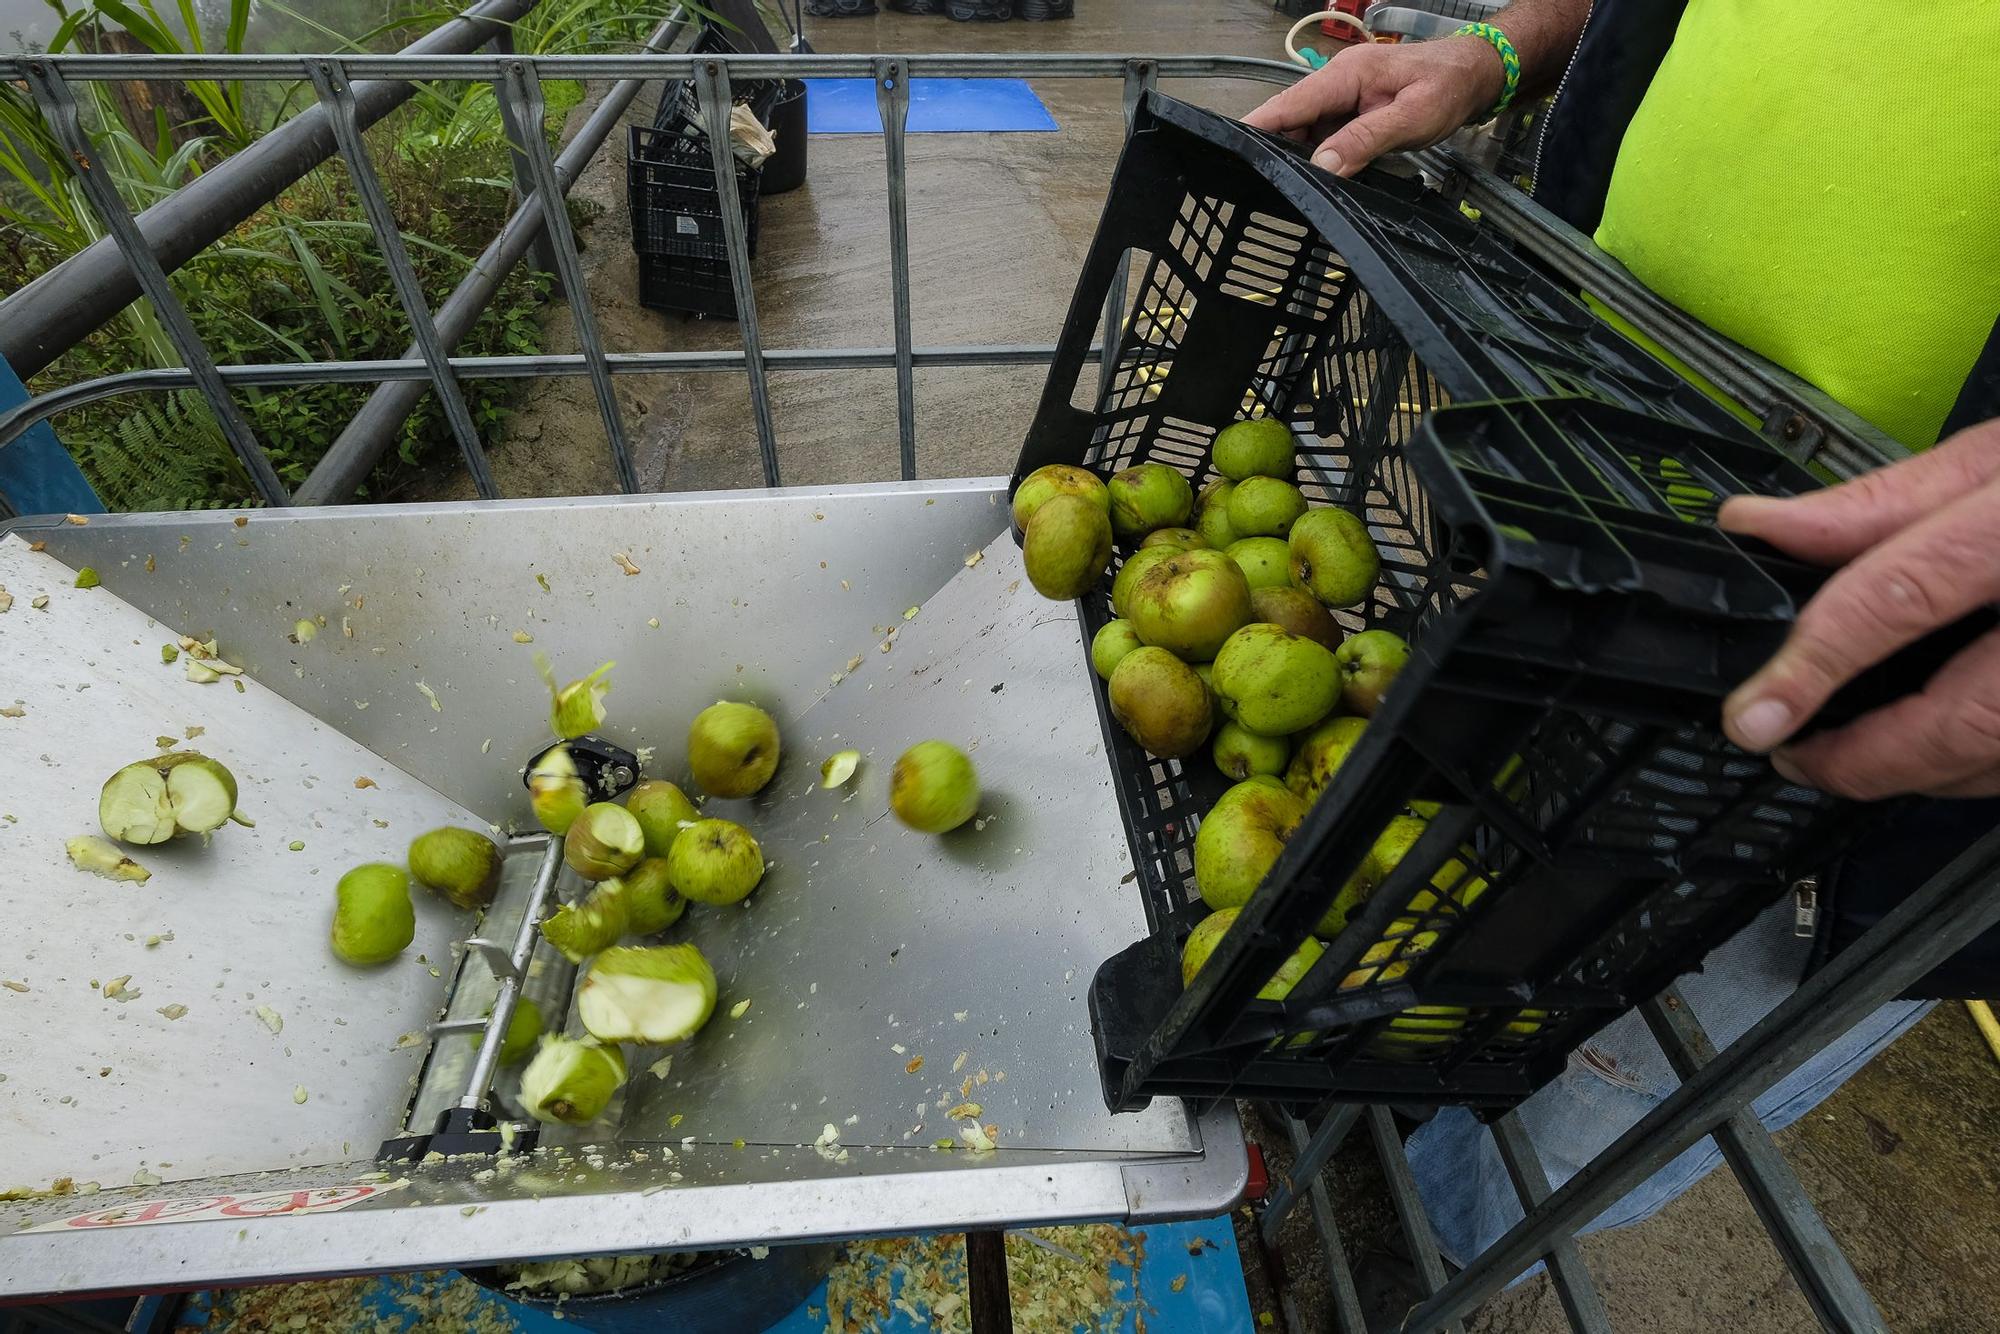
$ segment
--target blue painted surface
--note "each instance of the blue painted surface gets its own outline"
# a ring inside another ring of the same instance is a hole
[[[47,423],[40,423],[0,449],[0,493],[19,515],[104,512],[104,507]],[[9,409],[27,401],[28,395],[20,379],[5,361],[0,359],[0,410]]]
[[[1140,1284],[1145,1327],[1152,1334],[1256,1334],[1257,1328],[1244,1287],[1241,1265],[1229,1216],[1144,1227],[1146,1258]],[[520,1334],[578,1334],[579,1324],[488,1297],[489,1304],[511,1319]],[[769,1329],[768,1334],[824,1334],[826,1327],[826,1287],[824,1283],[791,1315]],[[374,1282],[367,1305],[386,1320],[411,1324],[412,1314],[398,1303],[387,1280]],[[179,1317],[178,1326],[188,1330],[210,1327],[212,1293],[193,1294]],[[911,1320],[899,1311],[881,1326],[885,1334],[933,1334],[931,1327]],[[216,1322],[215,1334],[250,1334]],[[1119,1334],[1136,1334],[1136,1319],[1128,1317]],[[1176,1292],[1173,1283],[1185,1274],[1187,1282]],[[818,1310],[818,1318],[808,1317],[807,1310]]]
[[[1024,79],[917,78],[911,81],[907,131],[914,133],[967,132],[1054,132],[1060,127]],[[816,78],[807,80],[808,132],[820,134],[881,134],[882,128],[872,79]]]

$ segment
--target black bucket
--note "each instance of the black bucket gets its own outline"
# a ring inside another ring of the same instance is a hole
[[[761,193],[766,196],[787,192],[803,184],[807,176],[808,150],[807,88],[803,80],[785,80],[767,127],[775,137],[776,151],[762,166]]]
[[[668,1329],[677,1334],[750,1334],[767,1329],[793,1312],[829,1273],[840,1251],[836,1245],[772,1246],[763,1260],[740,1251],[712,1252],[691,1268],[654,1282],[618,1291],[561,1298],[506,1291],[500,1271],[490,1266],[460,1270],[465,1277],[505,1300],[547,1314],[556,1314],[579,1328],[609,1334],[655,1334]]]

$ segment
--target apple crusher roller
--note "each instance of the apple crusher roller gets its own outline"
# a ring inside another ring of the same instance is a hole
[[[1001,479],[673,496],[28,521],[0,539],[0,582],[16,599],[0,628],[0,744],[7,939],[0,951],[0,1114],[11,1149],[5,1185],[38,1193],[5,1203],[0,1296],[27,1296],[446,1266],[532,1256],[738,1245],[922,1229],[1213,1214],[1235,1201],[1248,1168],[1231,1109],[1200,1117],[1173,1099],[1114,1117],[1099,1096],[1085,995],[1098,962],[1146,930],[1079,654],[1075,611],[1041,600],[1024,580]],[[567,680],[615,659],[601,753],[682,781],[688,720],[718,697],[755,700],[778,717],[786,749],[776,776],[758,798],[706,805],[751,827],[772,864],[743,907],[692,908],[671,938],[695,940],[715,966],[722,998],[707,1028],[672,1050],[628,1049],[633,1078],[600,1123],[543,1129],[529,1152],[514,1135],[514,1072],[496,1069],[497,1035],[522,992],[573,1034],[572,970],[524,924],[584,891],[530,815],[521,767],[550,741],[538,652]],[[508,849],[500,896],[482,920],[418,889],[416,941],[386,967],[343,966],[326,946],[336,879],[355,864],[402,860],[410,838],[442,823],[494,829]],[[65,840],[96,831],[97,790],[114,768],[169,746],[214,755],[238,775],[246,827],[131,852],[152,874],[143,884],[100,879],[68,864]],[[914,834],[886,816],[889,769],[904,747],[938,735],[971,752],[985,789],[978,821],[941,838]],[[185,635],[213,640],[243,677],[197,685],[160,651]],[[950,1111],[972,1101],[999,1148],[968,1151]],[[848,747],[865,756],[851,785],[822,790],[821,760]]]

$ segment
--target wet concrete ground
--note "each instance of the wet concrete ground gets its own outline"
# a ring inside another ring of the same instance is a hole
[[[1943,1007],[1779,1142],[1896,1330],[1960,1334],[2000,1327],[2000,1066],[1957,1004]],[[914,339],[918,345],[1055,342],[1097,219],[1121,137],[1118,85],[1112,81],[1034,81],[1062,129],[1058,134],[916,135],[908,138]],[[764,202],[755,280],[765,347],[887,346],[892,342],[882,142],[872,135],[812,138],[808,185]],[[1628,1332],[1728,1329],[1786,1332],[1817,1327],[1742,1193],[1723,1169],[1646,1224],[1581,1243],[1617,1329]],[[829,52],[1060,51],[1278,54],[1284,20],[1255,0],[1082,0],[1074,22],[982,25],[887,13],[866,19],[809,21],[815,46]],[[672,491],[762,484],[745,376],[725,373],[618,379],[643,485]],[[807,484],[891,479],[898,472],[893,372],[774,372],[771,387],[783,482]],[[919,474],[929,476],[1007,473],[1045,380],[1040,367],[918,371],[916,381]],[[587,172],[576,193],[604,210],[584,234],[592,294],[608,348],[618,351],[739,347],[734,323],[649,312],[636,305],[637,266],[629,245],[621,132]],[[597,411],[585,379],[541,385],[494,456],[494,470],[509,495],[581,494],[614,490]],[[1359,1135],[1327,1171],[1352,1257],[1379,1251],[1392,1220],[1371,1152]],[[1324,1271],[1301,1212],[1284,1237],[1283,1262],[1301,1329],[1331,1330]],[[1467,1328],[1485,1334],[1541,1334],[1566,1328],[1549,1284],[1537,1278],[1493,1301]],[[1247,83],[1169,84],[1168,91],[1228,113],[1245,111],[1263,95]],[[573,351],[565,309],[551,307],[552,351]],[[1251,1273],[1253,1296],[1264,1309],[1280,1309],[1259,1272]],[[647,124],[656,97],[646,94],[628,119]],[[1276,1163],[1287,1155],[1251,1122]],[[429,494],[466,494],[456,478]],[[1398,1297],[1391,1289],[1378,1302],[1388,1318]]]

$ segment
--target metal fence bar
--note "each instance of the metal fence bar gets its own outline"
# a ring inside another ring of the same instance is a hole
[[[521,144],[539,199],[546,232],[555,247],[558,273],[572,296],[569,305],[582,353],[588,366],[620,489],[628,495],[640,489],[625,435],[621,412],[609,377],[593,305],[589,299],[562,188],[557,179],[543,128],[545,111],[538,73],[532,72],[530,61],[516,60],[505,62],[506,99],[512,101],[525,134]]]
[[[1332,1110],[1303,1146],[1295,1146],[1298,1151],[1288,1178],[1279,1183],[1265,1203],[1260,1224],[1267,1244],[1273,1244],[1286,1218],[1298,1203],[1304,1188],[1317,1181],[1361,1115],[1362,1104],[1342,1104]],[[1288,1124],[1298,1119],[1281,1112]]]
[[[1902,991],[1974,937],[2000,921],[2000,831],[1994,831],[1937,874],[1733,1044],[1683,1082],[1679,1089],[1584,1167],[1421,1307],[1414,1328],[1427,1328],[1475,1309],[1547,1249],[1553,1237],[1573,1232],[1865,1016]]]
[[[217,367],[223,382],[233,386],[383,382],[385,390],[402,386],[419,397],[429,378],[429,367],[418,358],[388,360],[242,364]],[[39,421],[89,403],[125,394],[193,387],[194,381],[187,368],[159,368],[113,374],[44,392],[0,414],[0,450]],[[590,369],[581,354],[507,355],[477,357],[453,356],[446,363],[460,379],[510,379],[587,375]],[[1054,345],[960,345],[912,348],[912,364],[918,368],[1048,365],[1054,359]],[[715,373],[746,370],[747,361],[742,351],[647,353],[606,353],[606,367],[612,374]],[[770,370],[787,371],[894,367],[894,348],[779,349],[764,354]],[[293,500],[298,504],[325,503],[335,497],[311,497],[311,479]],[[1085,360],[1096,360],[1101,349],[1091,348]]]
[[[1716,1129],[1713,1137],[1821,1324],[1830,1330],[1886,1332],[1887,1326],[1864,1285],[1790,1167],[1751,1108],[1745,1106]],[[1715,1049],[1695,1015],[1673,987],[1641,1007],[1641,1013],[1676,1073],[1685,1081],[1715,1057]]]
[[[732,100],[729,65],[711,57],[697,64],[694,75],[699,105],[709,142],[739,327],[748,374],[753,413],[766,485],[780,485],[780,470],[769,398],[769,386],[755,303],[746,226],[738,190],[729,127]]]
[[[217,371],[216,366],[162,268],[81,125],[77,104],[63,76],[51,65],[36,61],[28,63],[28,83],[49,127],[76,164],[78,180],[92,208],[110,236],[184,362],[195,385],[208,404],[221,431],[266,505],[285,505],[290,497]]]
[[[410,322],[414,339],[430,374],[430,381],[480,498],[495,499],[500,495],[464,396],[450,368],[431,311],[359,127],[352,86],[337,58],[315,62],[311,71],[313,85],[330,118],[339,148],[397,295]]]
[[[1129,255],[1122,255],[1117,262],[1106,296],[1102,319],[1103,343],[1107,353],[1100,364],[1099,385],[1100,402],[1109,393],[1116,369],[1124,319],[1130,264]],[[1157,86],[1157,65],[1151,60],[1136,59],[1126,62],[1123,80],[1123,111],[1125,135],[1129,139],[1138,101],[1145,90]]]
[[[172,272],[246,219],[334,152],[334,140],[323,113],[313,106],[141,212],[135,220],[163,269]],[[116,262],[117,245],[108,238],[97,241],[0,300],[0,354],[24,381],[39,372],[142,294],[136,276]],[[405,48],[401,55],[411,57],[474,47],[532,9],[536,0],[493,0],[465,11]],[[360,123],[370,126],[415,93],[408,74],[396,73],[386,81],[355,86]],[[81,57],[36,57],[72,79],[114,78],[148,80],[185,77],[165,68],[171,57],[148,55],[131,58],[128,73],[101,75],[71,63]],[[307,73],[303,57],[280,57],[289,68],[273,74],[229,76],[303,79]],[[0,60],[0,79],[21,80],[28,76],[21,59]]]
[[[1545,1257],[1551,1283],[1575,1334],[1610,1334],[1611,1326],[1603,1301],[1572,1237],[1567,1235],[1556,1240]],[[1499,1156],[1521,1199],[1524,1212],[1540,1204],[1550,1193],[1547,1172],[1517,1112],[1509,1112],[1490,1126]]]
[[[521,147],[526,133],[501,81],[492,84],[510,160],[510,174],[514,184],[514,207],[519,210],[531,198],[534,188],[532,173]],[[537,230],[533,245],[536,267],[550,278],[551,296],[565,300],[569,294],[562,288],[553,245],[545,230]],[[487,48],[497,55],[512,56],[515,52],[512,30],[504,28],[495,34]]]
[[[1390,1111],[1379,1104],[1367,1107],[1369,1126],[1396,1213],[1411,1254],[1412,1262],[1427,1297],[1436,1292],[1447,1283],[1442,1258]],[[1456,1316],[1437,1322],[1435,1327],[1449,1334],[1463,1334]],[[1433,1328],[1406,1321],[1407,1329]]]
[[[1315,1170],[1310,1177],[1307,1197],[1310,1211],[1327,1264],[1336,1330],[1340,1334],[1366,1334],[1366,1322],[1326,1187],[1319,1170]],[[1300,1179],[1297,1164],[1305,1162],[1311,1149],[1304,1123],[1297,1117],[1280,1111],[1295,1157],[1293,1181]],[[1338,1110],[1355,1114],[1348,1117],[1349,1127],[1358,1115],[1359,1106],[1350,1104]],[[1274,1241],[1276,1232],[1267,1227],[1265,1234],[1267,1245]],[[1277,1205],[1275,1199],[1267,1206],[1265,1220],[1269,1219]]]
[[[546,56],[444,55],[414,52],[401,55],[357,54],[345,57],[351,77],[362,79],[489,81],[505,77],[509,65],[527,62],[546,77],[586,81],[631,78],[690,79],[702,65],[720,60],[741,78],[871,77],[875,56],[856,54],[619,54]],[[923,53],[900,55],[910,77],[964,77],[1088,78],[1121,77],[1132,60],[1144,60],[1161,79],[1243,78],[1276,85],[1296,82],[1306,71],[1288,62],[1247,57],[1156,54],[1016,53]],[[297,55],[147,55],[0,56],[0,78],[19,79],[29,59],[56,64],[72,79],[98,81],[145,79],[304,79],[305,58]]]
[[[905,137],[910,94],[902,60],[886,57],[875,62],[873,78],[877,104],[883,132],[889,201],[889,231],[891,263],[893,332],[896,360],[900,476],[906,481],[916,478],[916,439],[912,357],[911,301]]]
[[[294,501],[304,506],[344,502],[363,484],[422,395],[422,386],[385,374],[383,383],[368,397],[300,487]],[[471,270],[438,309],[436,323],[446,347],[454,346],[467,335],[510,273],[545,232],[539,195],[531,189],[472,265]],[[640,91],[643,80],[625,79],[611,86],[556,159],[555,169],[561,191],[567,192]],[[646,40],[648,50],[671,44],[685,26],[686,12],[677,5]],[[503,107],[508,103],[496,88],[496,96]],[[419,351],[413,347],[404,354],[413,358]],[[0,442],[8,437],[0,428]]]

